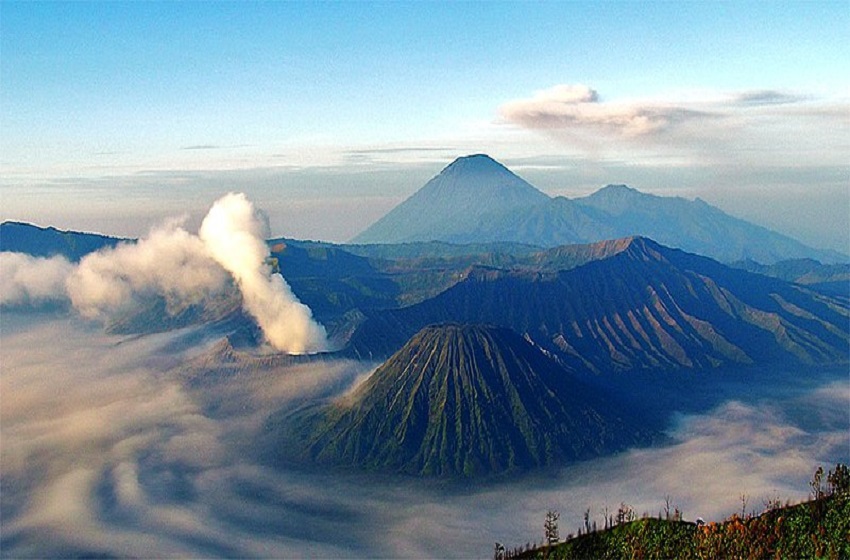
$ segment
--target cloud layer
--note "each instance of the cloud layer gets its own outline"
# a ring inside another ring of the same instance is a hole
[[[781,91],[766,90],[714,93],[683,94],[641,99],[606,100],[595,90],[585,85],[562,84],[535,93],[531,97],[509,101],[499,107],[499,116],[506,122],[523,128],[544,132],[561,142],[582,149],[605,150],[614,155],[623,149],[636,150],[645,157],[647,150],[663,148],[664,157],[689,155],[698,159],[690,162],[728,162],[745,155],[757,168],[769,164],[796,162],[804,168],[838,160],[840,148],[847,145],[848,104],[846,100],[828,100]]]
[[[658,514],[668,493],[687,518],[720,519],[740,509],[740,494],[748,494],[751,507],[758,509],[765,498],[804,499],[814,467],[846,459],[849,394],[845,371],[819,380],[813,373],[801,387],[799,371],[754,395],[744,395],[702,413],[682,415],[671,429],[672,444],[572,465],[559,472],[507,482],[459,488],[403,477],[317,472],[288,467],[268,468],[255,447],[268,415],[344,389],[368,372],[370,365],[344,361],[270,366],[190,383],[181,376],[180,365],[207,350],[189,345],[190,334],[169,333],[138,338],[107,337],[74,318],[47,321],[9,312],[0,325],[4,360],[0,389],[0,484],[1,544],[5,555],[17,557],[70,555],[280,557],[478,557],[490,554],[494,540],[511,546],[542,539],[542,520],[548,508],[561,511],[561,535],[576,531],[586,507],[601,525],[606,505],[611,512],[624,500],[640,513]]]
[[[354,379],[365,367],[343,361],[328,366],[267,368],[258,374],[223,380],[202,394],[193,394],[171,368],[199,352],[173,333],[127,338],[103,335],[73,317],[47,322],[9,311],[3,320],[4,373],[0,381],[0,443],[3,521],[0,542],[6,556],[120,555],[125,556],[281,556],[288,550],[311,550],[321,556],[340,556],[340,549],[329,543],[311,543],[308,539],[264,532],[261,517],[270,513],[294,515],[286,508],[321,507],[322,498],[312,498],[283,478],[252,462],[244,447],[255,437],[265,415],[297,399],[322,395],[342,379]],[[209,402],[231,399],[238,401],[227,412]],[[281,503],[275,507],[272,495],[284,491]],[[268,496],[251,494],[270,485]]]
[[[532,98],[508,102],[500,107],[500,115],[508,121],[531,129],[565,129],[580,128],[591,129],[599,133],[629,137],[637,137],[661,133],[677,125],[693,119],[704,119],[710,117],[712,113],[690,107],[659,103],[619,103],[601,102],[597,91],[583,85],[559,85],[536,93]]]

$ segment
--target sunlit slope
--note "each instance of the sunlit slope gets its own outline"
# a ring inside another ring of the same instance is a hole
[[[624,418],[625,410],[590,388],[518,334],[503,328],[449,324],[424,328],[353,393],[308,418],[305,430],[309,455],[317,461],[426,475],[473,475],[504,472],[596,456],[651,440],[650,430]]]

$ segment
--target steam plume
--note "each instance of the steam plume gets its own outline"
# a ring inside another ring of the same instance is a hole
[[[165,299],[169,313],[207,301],[228,289],[231,275],[241,293],[244,307],[256,320],[268,341],[275,349],[294,354],[317,352],[328,349],[326,330],[313,319],[311,310],[298,300],[280,274],[273,273],[267,261],[271,254],[265,242],[267,229],[259,213],[243,194],[230,193],[215,202],[203,222],[199,235],[189,233],[175,222],[153,230],[148,237],[89,254],[76,267],[62,257],[42,259],[19,253],[4,252],[0,258],[0,305],[30,304],[68,298],[76,310],[86,318],[107,319],[130,309],[146,298],[157,296]]]
[[[325,329],[313,320],[311,310],[297,299],[280,274],[272,274],[267,259],[271,255],[265,241],[264,223],[244,194],[230,193],[215,202],[202,223],[199,234],[210,254],[224,269],[231,273],[242,293],[245,308],[257,321],[269,342],[277,349],[295,354],[322,351],[328,348]]]
[[[149,236],[134,243],[122,244],[110,249],[104,249],[85,256],[67,280],[67,291],[73,305],[85,317],[99,319],[132,306],[137,298],[152,294],[163,296],[172,309],[199,302],[225,289],[228,276],[209,255],[203,241],[173,223],[151,231]]]
[[[0,256],[0,305],[40,304],[44,302],[64,299],[64,283],[73,270],[73,266],[66,258],[59,256],[48,258],[37,258],[22,253],[2,252]]]

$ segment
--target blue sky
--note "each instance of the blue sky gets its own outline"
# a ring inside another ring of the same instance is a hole
[[[184,212],[196,220],[221,191],[244,190],[269,212],[275,234],[344,241],[420,186],[456,156],[486,151],[552,195],[581,196],[609,182],[625,182],[647,192],[701,197],[731,213],[824,246],[846,250],[850,203],[847,182],[850,6],[845,2],[667,2],[417,3],[316,2],[196,3],[146,2],[0,3],[0,108],[3,217],[138,236],[159,219]]]

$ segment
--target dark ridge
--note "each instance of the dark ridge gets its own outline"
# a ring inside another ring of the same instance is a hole
[[[540,268],[522,265],[512,270],[476,266],[468,270],[463,279],[435,297],[404,308],[362,312],[349,339],[348,353],[363,356],[388,356],[402,346],[406,340],[425,325],[447,321],[494,324],[528,334],[536,343],[566,362],[601,373],[641,370],[707,369],[731,365],[778,363],[839,363],[848,361],[850,308],[845,300],[773,278],[734,269],[704,257],[667,248],[645,238],[633,238],[536,257]]]
[[[119,243],[128,240],[99,234],[60,230],[53,227],[41,227],[31,224],[12,221],[7,221],[0,224],[0,250],[5,251],[23,253],[37,257],[45,257],[62,256],[73,262],[77,262],[88,253],[107,247],[113,247]]]

